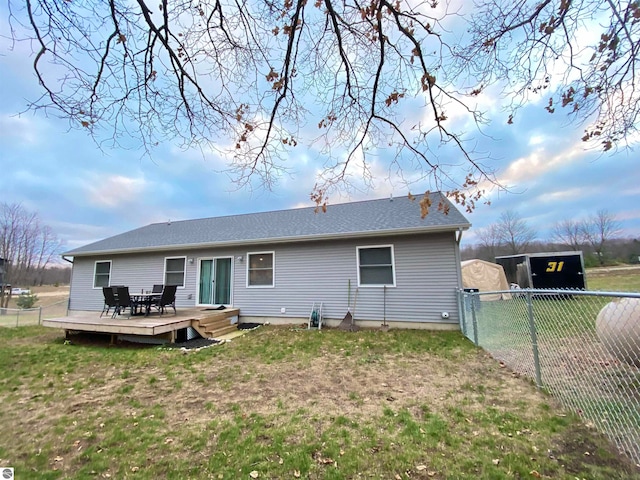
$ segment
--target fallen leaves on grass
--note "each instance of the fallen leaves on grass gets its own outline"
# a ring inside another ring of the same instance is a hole
[[[337,467],[337,463],[334,459],[327,457],[323,457],[322,453],[320,452],[315,452],[313,455],[314,460],[318,463],[323,465],[327,465],[332,464]]]

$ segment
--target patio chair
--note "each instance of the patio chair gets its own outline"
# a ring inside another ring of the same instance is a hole
[[[114,291],[112,287],[103,287],[104,305],[100,317],[102,317],[105,313],[108,314],[110,310],[113,306],[114,312],[118,305]]]
[[[122,314],[124,310],[129,309],[129,319],[134,312],[135,314],[138,304],[134,302],[129,293],[129,288],[126,286],[122,287],[117,287],[117,306],[112,317],[115,318],[116,315]]]
[[[118,288],[123,287],[125,286],[123,285],[112,285],[111,288],[113,292],[114,297],[117,303],[118,297]]]
[[[177,314],[175,304],[175,300],[177,285],[168,285],[164,287],[162,294],[158,300],[153,304],[159,311],[161,315],[164,313],[166,307],[170,306],[174,309],[174,314]]]
[[[163,291],[164,285],[160,284],[154,284],[153,286],[152,293],[162,293]]]

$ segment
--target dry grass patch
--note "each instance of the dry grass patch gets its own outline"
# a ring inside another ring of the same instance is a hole
[[[59,332],[33,327],[12,330],[0,340],[0,359],[6,367],[0,375],[0,421],[6,429],[0,441],[0,465],[16,467],[19,478],[193,478],[197,479],[274,478],[343,479],[368,478],[569,478],[640,478],[636,470],[599,435],[554,405],[550,398],[502,367],[455,332],[362,331],[355,333],[263,327],[229,343],[193,352],[126,345],[108,347],[108,340],[77,336],[66,346]]]

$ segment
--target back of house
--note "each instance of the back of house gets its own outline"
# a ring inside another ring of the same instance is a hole
[[[177,285],[176,307],[197,309],[240,308],[240,322],[305,323],[314,304],[322,303],[325,324],[337,325],[349,310],[360,326],[377,326],[385,322],[399,327],[458,328],[458,310],[456,292],[461,286],[459,243],[462,233],[471,226],[464,216],[440,193],[433,193],[431,200],[433,206],[443,203],[444,209],[433,208],[425,218],[421,217],[419,199],[399,198],[354,202],[329,206],[326,213],[316,213],[314,207],[151,224],[66,252],[63,256],[73,263],[70,300],[71,311],[100,311],[103,306],[102,286],[125,285],[133,292],[150,290],[154,284]]]

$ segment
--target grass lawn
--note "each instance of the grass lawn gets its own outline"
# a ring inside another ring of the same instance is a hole
[[[336,330],[310,331],[293,328],[262,327],[234,341],[198,351],[187,352],[122,344],[109,348],[107,339],[77,336],[67,345],[59,331],[38,327],[1,329],[0,348],[0,408],[0,466],[16,467],[16,478],[57,479],[61,478],[204,479],[361,479],[448,479],[467,478],[640,479],[639,470],[618,455],[602,436],[556,406],[553,400],[501,366],[457,332],[389,331],[340,332]]]
[[[612,291],[627,292],[640,292],[640,266],[637,268],[626,270],[625,269],[606,271],[606,269],[590,269],[587,273],[587,280],[588,290]],[[604,274],[601,270],[605,270]]]

